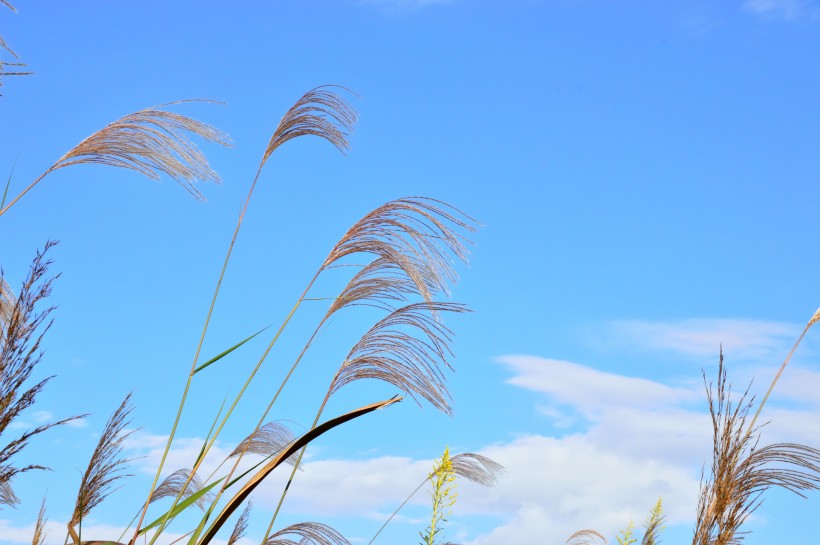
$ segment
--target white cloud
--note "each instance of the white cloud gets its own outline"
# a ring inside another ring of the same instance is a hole
[[[624,320],[612,322],[606,331],[605,345],[642,351],[671,351],[686,356],[717,358],[722,343],[724,352],[734,360],[779,361],[787,352],[802,330],[800,326],[779,322],[737,319],[691,319],[673,322],[654,322],[638,320]]]
[[[5,545],[20,544],[30,545],[34,530],[34,523],[16,527],[10,520],[0,519],[0,543]],[[82,542],[93,540],[115,540],[125,531],[125,527],[100,524],[90,524],[82,526]],[[46,545],[61,545],[65,539],[67,526],[65,522],[47,521],[45,529],[47,538]],[[171,532],[164,532],[162,536],[156,541],[156,545],[169,545],[180,542],[183,534]],[[227,545],[227,540],[217,538],[212,541],[215,545]],[[238,545],[250,545],[254,542],[243,538]],[[127,533],[125,538],[127,542],[128,536]]]
[[[817,20],[820,15],[820,8],[805,0],[747,0],[744,5],[746,9],[754,14],[763,17],[791,21],[802,19]]]
[[[590,417],[615,407],[652,408],[664,403],[672,405],[696,399],[698,394],[688,389],[671,387],[642,378],[631,377],[600,371],[590,367],[567,361],[519,355],[512,355],[499,358],[500,362],[512,370],[516,374],[505,382],[524,388],[548,394],[553,399],[576,407]]]
[[[562,542],[574,532],[581,529],[592,528],[611,536],[630,519],[642,517],[659,497],[663,497],[670,523],[686,521],[694,511],[698,482],[696,474],[686,468],[660,460],[637,459],[615,453],[588,436],[579,435],[559,439],[534,435],[521,438],[511,443],[483,449],[481,453],[505,465],[507,472],[496,487],[482,494],[486,511],[505,514],[508,521],[473,541],[470,545],[498,545],[512,543]],[[458,498],[470,504],[476,495],[463,493]]]

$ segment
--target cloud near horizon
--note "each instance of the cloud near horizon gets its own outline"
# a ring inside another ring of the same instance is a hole
[[[820,8],[811,1],[803,0],[747,0],[744,4],[744,8],[757,16],[769,19],[774,19],[786,21],[791,21],[804,20],[815,21],[820,20]]]

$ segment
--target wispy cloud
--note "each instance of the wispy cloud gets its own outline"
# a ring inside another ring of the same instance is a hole
[[[747,10],[756,15],[764,18],[788,21],[805,20],[820,21],[820,8],[812,2],[804,0],[747,0],[744,5]]]
[[[506,382],[523,388],[548,394],[555,400],[580,408],[588,416],[593,416],[615,407],[652,408],[662,404],[674,404],[697,399],[698,394],[688,389],[671,387],[651,380],[600,371],[591,367],[567,361],[529,356],[512,355],[499,358],[500,362],[515,373]]]
[[[10,520],[0,519],[0,542],[5,545],[18,544],[30,545],[34,529],[34,524],[16,526]],[[91,540],[112,540],[124,533],[125,527],[102,524],[88,524],[83,526],[83,533],[82,538],[84,543]],[[62,543],[66,534],[66,523],[57,521],[47,521],[46,526],[47,543],[51,544]],[[169,532],[164,532],[162,536],[156,541],[156,545],[169,545],[180,542],[184,535],[179,533]],[[217,538],[212,541],[215,545],[227,545],[227,540]],[[252,541],[245,539],[240,541],[238,545],[252,545]]]
[[[801,326],[779,322],[741,319],[690,319],[671,322],[657,322],[638,320],[623,320],[611,322],[605,330],[604,344],[611,347],[645,351],[669,351],[688,356],[717,358],[720,347],[735,360],[756,360],[769,361],[783,357],[802,330]]]

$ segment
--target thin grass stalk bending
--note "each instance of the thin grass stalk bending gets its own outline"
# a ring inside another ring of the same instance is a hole
[[[364,406],[329,420],[311,429],[274,458],[245,484],[240,491],[236,493],[220,513],[201,540],[196,543],[200,545],[207,545],[227,519],[233,512],[264,479],[286,459],[291,457],[295,452],[326,432],[350,420],[357,418],[373,411],[382,409],[402,400],[398,395],[386,400]]]
[[[806,334],[813,324],[817,322],[820,317],[820,308],[809,321],[788,354],[771,383],[765,395],[759,405],[751,421],[747,431],[746,438],[750,436],[761,412],[775,386],[794,353]]]
[[[455,474],[483,486],[494,486],[497,481],[497,475],[504,471],[504,466],[484,456],[472,453],[460,453],[451,458],[452,467]],[[404,500],[387,519],[367,544],[371,545],[387,525],[420,489],[434,476],[432,471]]]
[[[183,409],[190,389],[204,341],[227,267],[246,211],[255,186],[261,172],[260,164],[239,217],[212,297],[201,334],[197,345],[189,374],[182,394],[177,412],[153,482],[149,490],[149,494],[135,529],[135,533],[132,542],[136,539],[140,528],[146,514],[150,499],[157,485],[180,421]],[[191,475],[195,475],[196,465]],[[175,504],[180,498],[176,498]]]
[[[357,252],[374,254],[379,256],[356,274],[333,302],[296,359],[259,421],[255,429],[261,426],[281,392],[315,338],[330,316],[345,307],[363,304],[386,310],[397,310],[385,301],[406,301],[408,294],[419,293],[429,305],[431,295],[439,290],[448,291],[441,278],[455,280],[455,274],[447,263],[446,252],[450,252],[460,259],[466,262],[466,250],[461,242],[462,237],[453,227],[460,227],[473,232],[472,219],[456,209],[446,210],[449,205],[433,199],[405,198],[389,202],[373,210],[351,227],[334,247],[315,276],[327,269],[337,266],[336,262],[346,256]],[[428,237],[444,241],[445,248],[429,241]],[[234,471],[241,460],[241,454],[234,466]],[[415,255],[416,259],[407,258],[404,254]],[[446,401],[439,400],[438,406],[446,405]],[[436,317],[437,308],[432,308],[432,315]]]
[[[211,126],[188,117],[157,109],[153,106],[125,116],[89,136],[69,151],[30,184],[7,205],[0,210],[0,217],[22,197],[50,173],[63,168],[78,164],[98,164],[133,170],[154,179],[159,179],[161,173],[170,176],[198,200],[203,200],[201,193],[193,186],[196,180],[219,182],[219,175],[210,168],[204,156],[185,134],[192,133],[206,140],[226,146],[230,145],[227,135]],[[159,107],[177,103],[167,103]]]
[[[330,86],[320,86],[306,93],[286,114],[280,122],[266,149],[248,193],[237,223],[213,296],[191,368],[173,427],[161,459],[160,465],[149,493],[149,497],[156,486],[179,422],[184,404],[187,396],[219,291],[237,236],[262,169],[273,152],[286,141],[304,135],[314,135],[326,139],[343,152],[349,147],[347,135],[356,119],[355,111],[345,100],[325,88]],[[253,371],[226,415],[223,426],[278,337],[312,286],[319,273],[317,273],[304,292]],[[137,533],[147,511],[147,507],[143,511],[136,529]],[[215,433],[211,446],[222,428],[221,424]],[[192,476],[198,468],[200,459],[192,471]]]
[[[450,367],[447,359],[451,332],[441,324],[425,317],[421,311],[450,311],[461,312],[466,310],[463,306],[451,303],[423,302],[410,304],[398,309],[375,324],[354,346],[334,376],[310,428],[315,427],[330,397],[344,385],[362,378],[376,378],[387,382],[414,396],[419,395],[444,412],[450,414],[449,405],[446,398],[447,392],[439,366]],[[269,536],[306,448],[303,447],[282,493],[265,535],[265,541]],[[398,328],[409,328],[420,331],[422,337],[427,337],[426,341],[403,332]]]

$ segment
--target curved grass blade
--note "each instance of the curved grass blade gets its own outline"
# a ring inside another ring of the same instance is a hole
[[[184,500],[180,502],[172,509],[168,512],[162,514],[158,518],[148,525],[140,529],[138,535],[142,535],[149,530],[163,523],[166,519],[170,521],[180,513],[189,507],[194,504],[204,496],[209,493],[211,489],[221,482],[225,478],[220,478],[220,479],[206,486],[189,496]]]
[[[309,431],[276,456],[251,478],[227,504],[198,544],[205,545],[211,541],[217,532],[231,515],[256,487],[277,467],[283,463],[286,459],[316,438],[333,428],[353,419],[376,410],[384,408],[402,400],[402,397],[395,396],[390,399],[365,406],[325,422]]]
[[[214,357],[210,359],[201,365],[195,368],[193,374],[195,374],[221,359],[229,354],[249,341],[269,328],[271,326],[267,326],[243,340]]]
[[[5,187],[2,199],[0,201],[0,209],[2,209],[5,203],[10,185],[19,155],[14,162]]]

